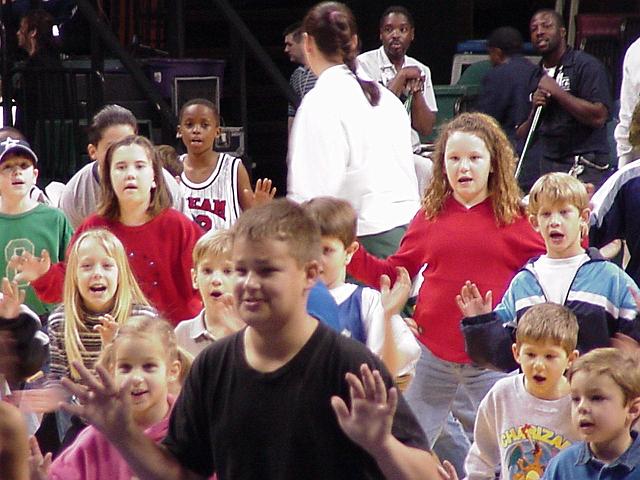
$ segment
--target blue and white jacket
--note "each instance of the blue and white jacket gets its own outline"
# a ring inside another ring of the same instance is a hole
[[[616,265],[603,259],[596,249],[588,249],[589,260],[578,268],[563,304],[571,310],[577,317],[579,328],[577,347],[580,352],[584,353],[598,347],[610,346],[610,337],[619,332],[630,336],[640,342],[640,319],[636,318],[636,305],[629,290],[630,286],[637,290],[635,282],[621,269]],[[533,266],[537,257],[528,262],[515,276],[499,305],[491,313],[462,319],[462,328],[467,352],[471,359],[481,366],[506,371],[516,370],[518,366],[513,357],[511,345],[515,342],[515,333],[518,320],[532,305],[548,302]]]

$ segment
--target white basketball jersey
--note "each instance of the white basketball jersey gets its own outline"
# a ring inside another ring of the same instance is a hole
[[[182,172],[180,188],[191,212],[196,222],[206,231],[223,228],[229,228],[235,223],[241,212],[237,191],[238,171],[241,160],[225,153],[220,153],[216,167],[210,176],[202,183],[193,183]]]

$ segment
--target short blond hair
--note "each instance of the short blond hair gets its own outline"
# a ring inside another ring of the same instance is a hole
[[[581,212],[588,207],[589,203],[588,193],[584,184],[575,177],[567,173],[561,172],[554,172],[543,175],[535,182],[530,192],[529,197],[528,214],[536,216],[543,205],[555,205],[556,203],[567,202],[574,206]]]
[[[231,255],[233,242],[233,234],[227,229],[220,229],[218,230],[212,230],[203,235],[196,243],[193,249],[192,254],[193,268],[197,270],[198,266],[206,256],[211,255],[224,260],[231,259]]]
[[[516,342],[517,348],[520,348],[521,344],[529,341],[540,342],[550,342],[562,347],[569,356],[576,349],[578,332],[578,325],[577,318],[571,310],[562,305],[551,303],[542,303],[530,307],[524,314],[518,322],[516,333]]]
[[[320,228],[317,223],[303,207],[289,200],[283,198],[274,200],[264,205],[253,207],[242,214],[232,229],[234,243],[239,239],[247,239],[251,241],[276,240],[286,242],[288,246],[288,254],[292,256],[298,265],[302,266],[313,260],[318,260],[321,256],[321,237]]]
[[[636,398],[640,397],[640,363],[638,355],[626,352],[616,348],[597,348],[578,358],[570,367],[567,373],[567,377],[570,382],[575,374],[582,371],[598,375],[607,375],[620,387],[623,392],[625,399],[625,404]]]

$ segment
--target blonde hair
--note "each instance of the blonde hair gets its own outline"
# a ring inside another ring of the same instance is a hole
[[[607,375],[620,387],[623,392],[625,400],[625,404],[634,399],[640,397],[640,364],[638,355],[626,352],[616,348],[597,348],[580,357],[572,363],[567,373],[567,376],[570,382],[575,374],[581,371],[587,372],[596,375]]]
[[[518,322],[516,332],[516,343],[518,350],[522,344],[529,341],[540,342],[551,342],[562,347],[569,356],[576,348],[578,332],[578,323],[575,314],[569,309],[562,305],[551,303],[542,303],[530,307],[524,314]]]
[[[552,205],[567,202],[574,206],[581,212],[588,207],[589,201],[588,194],[585,185],[579,180],[570,174],[562,172],[553,172],[544,175],[537,180],[531,189],[529,196],[528,214],[536,216],[543,205]]]
[[[177,341],[173,327],[168,321],[162,318],[145,316],[141,315],[131,317],[127,319],[123,326],[120,327],[116,336],[103,350],[96,364],[103,367],[112,374],[115,372],[115,363],[117,355],[117,348],[119,344],[123,339],[132,338],[139,338],[159,340],[162,345],[162,351],[166,353],[166,363],[168,365],[177,360],[180,365],[180,373],[178,379],[181,386],[187,375],[193,360],[191,354],[187,352],[177,345]]]
[[[101,198],[96,210],[99,215],[111,220],[118,220],[121,214],[119,201],[113,187],[111,177],[111,166],[114,154],[119,148],[134,145],[140,146],[145,151],[153,169],[155,186],[151,190],[149,205],[147,209],[148,214],[153,218],[167,208],[171,206],[172,200],[165,182],[162,163],[157,154],[152,143],[145,137],[137,135],[130,135],[117,142],[113,143],[107,150],[105,157],[105,161],[99,166],[100,170],[101,186]]]
[[[221,229],[219,230],[212,230],[206,233],[198,240],[194,246],[192,253],[193,268],[196,269],[205,256],[212,255],[218,258],[227,259],[231,260],[231,254],[233,243],[233,234],[227,229]]]
[[[492,201],[492,208],[498,224],[503,225],[512,223],[522,212],[520,205],[521,193],[514,176],[515,156],[512,146],[505,134],[496,121],[490,116],[479,113],[463,113],[446,124],[441,131],[436,142],[433,160],[433,176],[422,200],[422,206],[428,219],[433,219],[440,214],[446,201],[452,194],[453,190],[447,178],[445,164],[445,156],[446,146],[450,136],[455,132],[463,132],[475,135],[483,141],[490,155],[491,161],[491,172],[488,179],[488,191]]]
[[[353,207],[348,201],[332,197],[317,197],[302,204],[303,208],[313,217],[318,224],[323,237],[331,237],[339,239],[346,248],[356,240],[357,226],[357,213]]]
[[[78,371],[72,365],[73,361],[82,362],[82,353],[85,349],[80,338],[80,333],[89,331],[83,320],[84,304],[78,288],[77,273],[79,266],[78,252],[80,247],[85,240],[92,238],[113,258],[118,269],[118,283],[114,296],[114,304],[110,314],[119,325],[123,325],[125,321],[130,315],[133,304],[145,306],[150,305],[140,288],[130,268],[125,249],[119,239],[110,232],[104,229],[92,229],[82,233],[71,247],[69,251],[63,291],[64,327],[64,342],[66,354],[69,364],[71,378],[79,379]]]
[[[294,258],[299,267],[310,261],[319,259],[321,255],[320,240],[320,228],[311,216],[299,205],[286,199],[277,199],[264,205],[251,208],[242,214],[232,229],[233,241],[246,238],[252,241],[274,240],[285,241],[288,245],[288,254]]]

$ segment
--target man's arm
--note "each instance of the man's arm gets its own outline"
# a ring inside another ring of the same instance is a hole
[[[349,384],[351,395],[351,411],[342,398],[335,396],[330,400],[341,428],[348,437],[365,450],[374,458],[385,477],[399,480],[422,479],[440,479],[438,466],[433,456],[427,451],[405,445],[392,435],[392,424],[398,400],[398,393],[395,386],[388,391],[380,372],[376,370],[372,372],[365,363],[360,368],[362,379],[351,373],[346,373],[346,380]]]
[[[435,123],[435,113],[429,109],[423,94],[424,78],[422,70],[416,66],[403,67],[390,82],[387,86],[396,96],[400,97],[409,85],[413,96],[411,111],[411,126],[422,135],[429,135],[431,132]]]
[[[546,93],[549,99],[554,99],[564,109],[580,122],[593,128],[600,128],[606,123],[609,113],[607,108],[602,102],[592,102],[575,96],[561,88],[554,79],[545,74],[540,80],[538,85],[538,89]]]
[[[69,413],[82,417],[104,434],[107,438],[118,450],[130,467],[141,480],[200,480],[204,478],[183,467],[173,455],[164,447],[152,441],[134,424],[130,407],[130,394],[131,382],[127,382],[118,390],[108,372],[99,365],[96,369],[99,378],[94,377],[81,362],[74,362],[74,366],[77,370],[84,385],[76,384],[66,377],[62,381],[63,385],[80,400],[81,405],[61,404],[62,409]]]
[[[411,125],[419,134],[425,136],[431,134],[436,118],[435,112],[431,111],[425,100],[425,98],[422,92],[422,88],[416,91],[415,89],[411,107]]]

